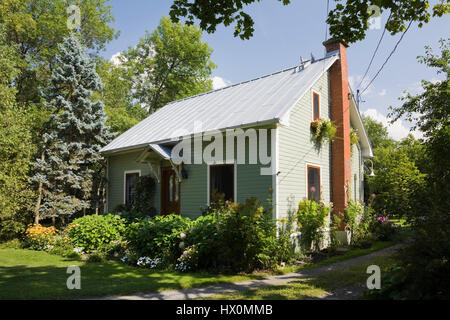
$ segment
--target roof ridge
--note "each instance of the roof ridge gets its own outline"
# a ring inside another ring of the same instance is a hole
[[[304,60],[302,64],[291,67],[267,74],[233,84],[226,86],[221,88],[215,89],[195,95],[180,99],[169,102],[169,103],[166,104],[169,105],[179,102],[198,97],[216,92],[247,83],[271,76],[291,70],[295,69],[303,65],[304,65],[308,66],[307,62],[311,62],[311,64],[318,62],[325,59],[330,57],[323,57],[325,58],[318,59],[313,62],[310,61],[312,60]]]

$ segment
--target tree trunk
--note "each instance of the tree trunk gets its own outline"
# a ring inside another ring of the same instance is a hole
[[[40,217],[39,215],[39,211],[41,203],[42,197],[43,187],[43,183],[41,182],[39,182],[38,191],[38,196],[35,207],[34,212],[34,222],[35,224],[39,224]],[[41,155],[41,160],[44,161],[45,159],[45,144],[47,141],[47,139],[44,139],[43,149]]]

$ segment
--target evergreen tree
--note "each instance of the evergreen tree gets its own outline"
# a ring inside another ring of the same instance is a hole
[[[53,70],[50,88],[43,94],[47,106],[54,112],[46,126],[47,132],[43,135],[41,159],[37,159],[35,164],[36,172],[32,180],[38,184],[38,198],[35,210],[35,223],[44,218],[57,216],[63,218],[79,212],[85,213],[87,209],[91,208],[100,192],[94,189],[102,187],[101,179],[104,166],[102,157],[99,151],[112,137],[108,127],[104,125],[106,120],[103,103],[99,101],[92,102],[92,92],[102,88],[101,81],[95,70],[95,64],[87,55],[76,37],[72,35],[64,39],[59,48],[59,52],[56,57],[56,63],[57,67]]]

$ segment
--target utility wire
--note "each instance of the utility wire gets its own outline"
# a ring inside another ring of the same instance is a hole
[[[398,46],[402,40],[404,36],[409,29],[412,24],[413,21],[411,20],[406,29],[403,33],[399,39],[391,52],[383,64],[372,79],[371,80],[367,86],[362,90],[360,94],[362,95],[370,86],[380,73],[389,60],[396,50]]]
[[[387,24],[389,21],[392,15],[392,12],[391,12],[384,27],[382,34],[379,40],[374,52],[372,56],[369,64],[360,82],[356,88],[357,89],[359,89],[364,80],[367,75],[374,60],[376,54],[384,37],[386,30]]]

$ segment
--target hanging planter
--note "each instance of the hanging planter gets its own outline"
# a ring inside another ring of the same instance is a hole
[[[334,138],[337,130],[332,121],[328,120],[324,120],[320,118],[317,119],[313,121],[312,121],[310,126],[312,135],[313,135],[313,139],[319,144],[321,144],[323,140],[327,140],[332,141]]]
[[[356,130],[352,128],[351,130],[350,128],[350,143],[352,146],[358,143],[359,142],[359,138],[357,132],[357,130]]]

